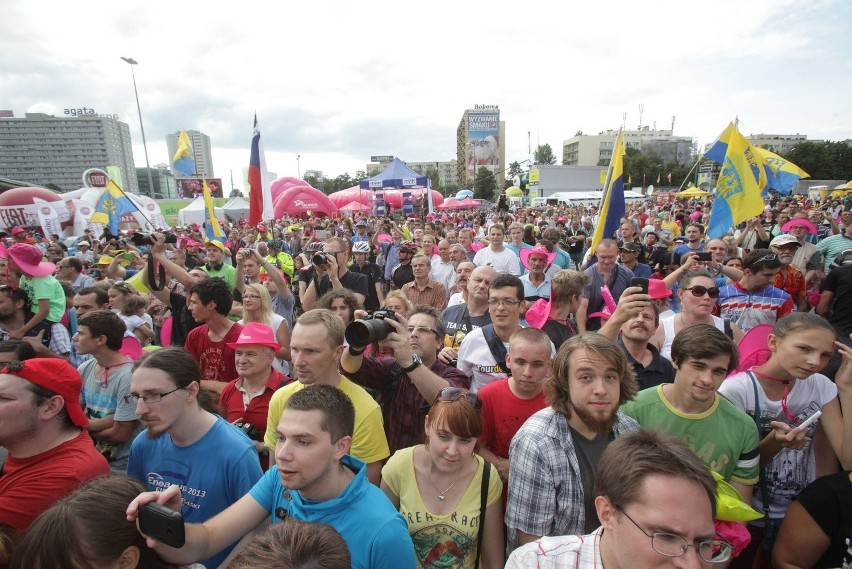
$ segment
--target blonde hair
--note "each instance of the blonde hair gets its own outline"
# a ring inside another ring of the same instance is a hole
[[[246,284],[244,291],[251,291],[257,294],[260,298],[260,319],[253,319],[249,313],[244,310],[243,315],[243,319],[244,323],[253,322],[255,321],[266,325],[275,330],[272,319],[273,313],[271,305],[271,297],[264,284],[254,283]]]

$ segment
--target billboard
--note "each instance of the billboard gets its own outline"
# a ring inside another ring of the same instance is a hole
[[[498,108],[483,110],[469,111],[467,117],[467,147],[466,151],[467,173],[468,178],[473,180],[475,176],[475,169],[482,167],[488,168],[491,172],[496,174],[499,169],[500,150],[499,131],[500,120]]]
[[[203,178],[175,178],[176,188],[178,198],[191,199],[203,196]],[[208,186],[212,198],[223,198],[223,188],[221,178],[206,178]]]

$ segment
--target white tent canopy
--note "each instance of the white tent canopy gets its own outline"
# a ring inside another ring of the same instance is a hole
[[[184,226],[194,224],[202,225],[205,221],[205,209],[203,197],[198,197],[190,204],[178,212],[178,217],[179,225]],[[224,212],[223,207],[214,207],[214,212],[217,219],[224,219]]]
[[[249,216],[250,205],[242,196],[238,196],[231,199],[222,206],[221,208],[226,216],[234,221],[236,221],[242,218],[248,218]]]

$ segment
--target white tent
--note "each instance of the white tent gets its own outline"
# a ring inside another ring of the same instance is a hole
[[[190,204],[178,212],[178,217],[179,225],[184,226],[190,225],[194,223],[200,226],[205,222],[205,209],[203,197],[198,197]],[[217,219],[224,219],[224,214],[223,207],[214,207],[214,212]]]
[[[231,199],[221,207],[225,215],[232,220],[236,221],[242,218],[248,218],[249,216],[250,205],[242,196],[238,196]]]

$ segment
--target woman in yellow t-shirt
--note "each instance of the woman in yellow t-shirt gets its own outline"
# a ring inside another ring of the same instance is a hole
[[[490,465],[482,539],[479,543],[481,497],[484,467],[487,463],[476,453],[482,429],[480,412],[482,404],[476,396],[458,388],[448,387],[441,390],[426,417],[426,444],[398,450],[383,467],[381,488],[407,521],[414,545],[419,567],[462,567],[466,569],[495,569],[504,567],[503,530],[503,516],[501,502],[502,483],[495,468]],[[475,568],[478,552],[481,564]]]

